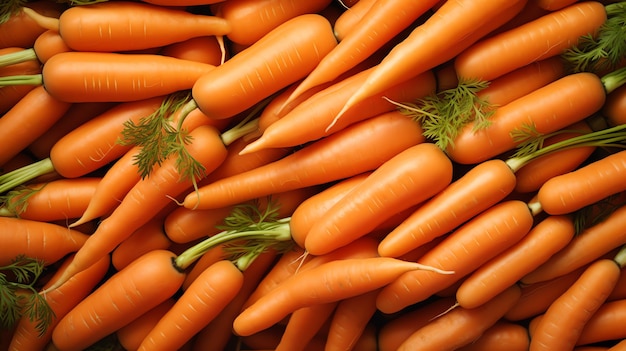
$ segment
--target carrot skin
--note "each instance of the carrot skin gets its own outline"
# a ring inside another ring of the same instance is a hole
[[[32,47],[38,36],[48,29],[41,26],[23,11],[21,11],[16,14],[11,16],[6,22],[0,25],[0,48],[15,47],[27,48]],[[63,11],[67,9],[66,4],[53,1],[43,0],[29,1],[25,6],[49,17],[59,17]]]
[[[614,340],[618,340],[626,338],[626,334],[620,326],[624,325],[624,321],[626,321],[626,299],[622,299],[603,303],[589,319],[583,328],[576,343],[578,345],[585,345]]]
[[[527,351],[530,343],[527,328],[520,324],[509,322],[501,319],[488,329],[479,337],[471,343],[456,349],[460,351],[480,351],[484,350],[497,351]]]
[[[249,171],[218,180],[199,189],[200,203],[196,194],[189,194],[184,201],[184,207],[201,209],[216,208],[239,203],[274,193],[331,182],[374,169],[407,147],[421,143],[424,139],[418,124],[408,119],[396,110],[355,124],[333,135],[313,143],[279,160]],[[349,157],[339,157],[334,150],[350,150]]]
[[[131,322],[120,328],[114,333],[118,341],[125,350],[137,350],[139,346],[145,337],[158,321],[175,303],[175,298],[170,298],[145,313]]]

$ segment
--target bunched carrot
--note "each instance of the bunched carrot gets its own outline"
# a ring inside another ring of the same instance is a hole
[[[328,322],[333,314],[338,303],[338,300],[333,302],[316,304],[299,308],[290,314],[280,340],[276,346],[274,351],[304,351],[307,344],[311,342],[320,332],[324,333],[323,328]]]
[[[0,66],[12,65],[30,60],[37,61],[44,64],[49,58],[58,53],[62,52],[71,51],[56,31],[52,30],[47,30],[37,37],[32,48],[24,49],[11,53],[3,54],[0,58]]]
[[[172,297],[146,312],[131,322],[120,328],[114,333],[120,345],[127,350],[136,350],[149,332],[160,319],[175,303],[175,298]]]
[[[599,307],[587,322],[581,332],[577,341],[577,345],[586,345],[616,340],[623,351],[624,345],[623,341],[626,336],[623,329],[618,326],[622,325],[626,319],[625,306],[626,308],[626,299],[621,299],[612,301],[606,302]]]
[[[521,324],[511,322],[501,319],[489,328],[473,342],[457,349],[460,351],[479,351],[483,350],[500,351],[527,351],[530,343],[527,328]]]
[[[0,27],[0,48],[13,47],[27,48],[33,45],[39,35],[47,30],[41,26],[23,11],[20,10],[15,13],[7,14],[10,16],[1,22]],[[28,8],[50,17],[58,17],[67,8],[66,4],[41,0],[31,1],[26,4]]]
[[[338,302],[330,323],[325,351],[336,351],[354,348],[359,338],[365,331],[369,322],[376,313],[376,306],[375,302],[378,289],[373,291],[349,298],[343,300]]]
[[[384,286],[404,272],[413,270],[432,269],[421,264],[389,258],[375,257],[377,258],[349,259],[327,262],[315,268],[299,273],[275,288],[248,307],[235,319],[233,326],[236,334],[246,336],[270,327],[292,312],[299,308],[310,305],[337,301],[371,291]],[[437,274],[444,274],[449,272],[437,270]],[[348,287],[345,283],[347,278],[351,283]],[[320,281],[325,283],[319,285]]]

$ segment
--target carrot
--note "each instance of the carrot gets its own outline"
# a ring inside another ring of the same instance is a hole
[[[237,294],[243,283],[243,276],[241,271],[231,262],[227,260],[222,260],[215,263],[205,270],[183,293],[177,300],[173,307],[165,314],[146,336],[137,350],[169,350],[178,349],[191,339],[201,328],[212,320]]]
[[[376,306],[375,302],[378,289],[373,291],[342,300],[338,302],[330,323],[325,351],[333,351],[354,349],[356,344],[367,328],[370,321],[376,313]]]
[[[483,304],[508,287],[514,285],[517,281],[544,262],[569,243],[574,236],[575,229],[571,218],[564,216],[551,216],[544,219],[536,225],[518,242],[480,267],[468,276],[458,288],[456,292],[457,301],[459,305],[468,308],[473,308]]]
[[[377,0],[365,0],[361,1],[359,0],[353,5],[346,8],[336,20],[334,24],[333,29],[335,36],[341,42],[346,36],[353,28],[357,28],[356,24],[364,17],[371,8],[376,1]]]
[[[249,47],[235,55],[223,64],[208,72],[197,79],[192,88],[193,102],[207,116],[218,119],[231,117],[249,108],[307,75],[325,54],[338,44],[332,33],[332,29],[327,19],[318,14],[305,14],[294,17],[275,28]]]
[[[46,28],[42,27],[20,8],[17,12],[2,15],[9,15],[0,25],[0,47],[4,48],[9,47],[16,47],[27,48],[33,45],[39,35],[46,31]],[[28,1],[25,6],[40,13],[50,17],[58,17],[67,8],[66,4],[44,0]]]
[[[0,217],[0,227],[2,232],[0,236],[2,251],[0,258],[0,265],[6,265],[15,257],[19,255],[26,255],[29,257],[36,258],[44,261],[46,265],[50,265],[58,261],[70,253],[76,252],[86,241],[89,236],[80,232],[56,224],[44,222],[8,217]]]
[[[171,202],[170,198],[178,195],[195,184],[195,178],[189,178],[187,173],[181,173],[178,169],[178,157],[170,157],[148,177],[141,180],[134,186],[110,215],[100,223],[95,233],[91,235],[86,243],[76,254],[76,258],[66,272],[66,278],[70,277],[86,268],[103,255],[109,253],[135,230],[150,220],[156,212],[166,207]],[[194,158],[203,171],[209,173],[219,165],[226,155],[226,151],[216,129],[209,126],[202,126],[195,129],[188,134],[192,141],[186,146],[190,156]],[[59,287],[65,279],[60,279]],[[183,172],[190,172],[186,168]]]
[[[8,192],[5,196],[6,200],[0,210],[0,215],[47,222],[58,220],[66,220],[80,216],[86,207],[100,179],[99,177],[79,177],[81,178],[67,179],[63,178],[44,183],[30,184],[24,187]]]
[[[55,172],[66,178],[74,178],[86,175],[103,167],[122,155],[130,147],[121,145],[117,143],[126,121],[131,120],[136,120],[155,111],[163,101],[163,97],[156,97],[152,98],[120,104],[108,110],[65,135],[51,148],[49,156],[24,168],[3,175],[1,180],[3,192],[43,174]],[[27,126],[22,123],[19,127],[24,131]],[[69,103],[57,103],[62,106]],[[40,89],[40,93],[45,94]]]
[[[456,0],[446,2],[431,16],[422,24],[416,27],[407,38],[393,48],[384,59],[370,75],[361,88],[351,96],[337,116],[337,119],[353,105],[366,98],[382,91],[387,88],[409,77],[433,68],[453,58],[465,49],[494,29],[505,23],[522,9],[526,1],[470,1]]]
[[[508,309],[517,301],[521,293],[519,287],[515,285],[510,287],[495,297],[489,300],[488,304],[471,309],[456,307],[436,318],[412,334],[399,346],[398,351],[409,350],[453,350],[469,344],[489,328],[496,324]]]
[[[358,23],[360,24],[352,28],[347,35],[342,38],[337,46],[326,55],[315,68],[299,85],[291,95],[287,102],[316,85],[330,81],[337,77],[374,53],[384,45],[408,27],[431,8],[437,0],[430,0],[409,4],[399,1],[376,1]]]
[[[622,266],[624,262],[622,257],[615,260],[601,259],[594,261],[570,287],[556,300],[552,303],[536,326],[531,337],[530,350],[546,350],[569,349],[575,346],[577,341],[584,326],[595,312],[604,302],[618,281]]]
[[[20,50],[10,54],[3,54],[0,58],[0,67],[19,63],[31,60],[45,63],[49,58],[58,53],[62,52],[66,52],[71,50],[56,31],[52,30],[47,30],[38,36],[31,48]]]
[[[44,349],[51,339],[53,331],[60,319],[64,317],[67,313],[83,299],[90,294],[93,288],[104,279],[110,265],[110,257],[104,257],[87,270],[73,277],[63,288],[45,295],[43,297],[54,314],[54,320],[47,326],[46,331],[42,334],[38,332],[36,323],[32,321],[25,315],[21,317],[13,334],[9,349],[15,351],[40,350]],[[50,281],[43,287],[44,289],[52,283],[58,277],[75,256],[69,255],[56,270]]]
[[[146,312],[131,322],[120,328],[114,333],[120,345],[126,350],[137,350],[139,346],[145,337],[167,311],[171,309],[177,299],[174,298],[169,298],[155,307]]]
[[[318,13],[330,4],[331,0],[314,0],[305,2],[294,0],[267,0],[263,1],[251,0],[235,0],[233,1],[224,1],[213,4],[210,7],[212,12],[218,16],[223,18],[231,24],[231,29],[226,35],[229,40],[241,45],[252,45],[272,30],[287,21],[301,15]]]
[[[392,100],[413,100],[435,91],[435,82],[433,73],[429,71],[390,88],[379,94],[366,99],[346,112],[341,120],[336,123],[332,122],[334,117],[352,92],[356,90],[364,81],[371,69],[367,69],[344,79],[315,94],[304,101],[266,128],[260,138],[250,143],[242,152],[257,151],[264,148],[283,147],[290,147],[304,144],[324,137],[343,129],[352,124],[377,115],[394,111],[396,106],[383,98],[383,96]]]
[[[528,336],[527,328],[520,324],[508,322],[501,319],[489,328],[473,342],[457,349],[460,351],[478,351],[482,350],[501,351],[527,351],[530,343]]]
[[[618,341],[623,340],[626,336],[622,328],[618,328],[622,324],[626,317],[625,310],[626,304],[626,300],[622,299],[606,302],[601,305],[589,319],[582,330],[577,341],[577,345],[585,345],[614,340]],[[623,348],[623,341],[620,346]]]
[[[547,10],[552,11],[558,10],[569,6],[577,2],[579,0],[534,0],[538,5],[538,6]]]
[[[378,296],[377,305],[380,310],[385,313],[395,312],[411,304],[425,300],[440,290],[453,284],[469,274],[486,262],[516,243],[529,232],[533,224],[533,215],[525,202],[518,200],[507,200],[494,205],[460,227],[450,234],[442,241],[419,259],[420,263],[446,270],[456,272],[449,275],[435,274],[425,271],[408,272],[383,288]]]
[[[347,259],[328,262],[314,268],[299,273],[283,283],[242,311],[234,321],[233,328],[238,335],[246,336],[269,327],[278,322],[290,313],[297,309],[314,304],[329,303],[377,289],[387,284],[405,271],[415,270],[430,269],[429,267],[416,263],[389,258],[376,257],[361,259]],[[344,283],[348,276],[351,283],[348,287]],[[438,270],[438,274],[446,273]],[[321,280],[324,284],[318,284]]]
[[[622,351],[626,350],[626,339],[622,339],[622,340],[616,342],[616,344],[611,347],[608,348],[607,351]]]
[[[289,317],[283,333],[279,342],[274,349],[277,351],[301,351],[305,350],[306,346],[321,330],[325,323],[329,321],[334,312],[338,302],[333,302],[325,303],[302,307],[292,312]]]
[[[450,182],[452,178],[452,164],[449,159],[440,148],[431,143],[423,143],[408,148],[385,162],[363,181],[352,189],[335,204],[331,206],[322,221],[315,223],[311,228],[305,239],[305,249],[315,255],[327,253],[354,240],[368,233],[394,214],[426,200],[443,190]],[[428,174],[421,174],[419,170],[429,168]]]
[[[194,14],[183,10],[131,1],[107,1],[81,6],[73,6],[62,12],[58,19],[40,16],[34,11],[26,9],[24,11],[44,27],[50,29],[57,30],[69,48],[76,51],[107,52],[114,52],[154,48],[200,36],[211,35],[224,35],[231,31],[230,22],[215,16]],[[168,28],[177,28],[169,31]]]
[[[163,216],[156,216],[134,231],[128,238],[123,241],[112,251],[111,256],[112,265],[119,271],[136,259],[149,251],[159,249],[170,249],[172,243],[163,231],[163,224],[164,220]]]
[[[191,193],[184,201],[184,207],[201,209],[222,207],[274,193],[331,182],[374,169],[407,147],[421,143],[423,139],[418,125],[405,117],[397,114],[384,114],[355,124],[341,131],[307,146],[281,159],[255,169],[218,180],[199,189],[199,198]],[[341,156],[348,149],[350,154]]]
[[[576,45],[580,37],[587,35],[595,35],[607,18],[605,7],[600,2],[590,1],[584,1],[557,11],[553,11],[536,19],[512,29],[487,38],[474,44],[455,57],[455,68],[458,75],[464,79],[474,79],[484,81],[490,81],[507,73],[536,61],[559,55],[569,48]],[[487,58],[504,56],[504,52],[515,53],[504,59],[492,62]]]
[[[611,195],[616,194],[626,189],[621,180],[626,169],[624,160],[626,156],[626,151],[618,151],[574,170],[551,178],[542,185],[537,194],[539,203],[543,211],[552,214],[559,214],[570,213],[597,202]]]
[[[626,211],[626,206],[621,206],[603,220],[585,229],[568,243],[565,247],[555,254],[548,260],[534,270],[523,277],[521,281],[527,284],[547,280],[565,274],[593,261],[599,257],[622,245],[625,241],[621,229]]]
[[[5,143],[0,154],[0,166],[23,150],[32,142],[42,135],[57,121],[65,114],[71,105],[70,103],[62,101],[53,97],[42,87],[37,87],[26,94],[25,96],[0,118],[0,137]]]
[[[142,256],[126,267],[109,278],[63,317],[53,331],[52,338],[53,344],[60,350],[82,350],[134,320],[174,295],[182,283],[185,275],[173,264],[175,256],[172,252],[165,250],[153,250]],[[64,273],[59,279],[63,280]]]
[[[511,193],[515,185],[515,176],[506,163],[500,160],[488,160],[473,167],[461,177],[418,207],[408,218],[391,231],[381,240],[378,250],[381,256],[396,257],[405,253],[449,232],[468,220],[502,200],[506,196]]]
[[[216,36],[210,35],[212,36],[201,36],[188,39],[184,41],[170,44],[162,48],[159,53],[163,55],[191,61],[200,62],[212,65],[217,66],[223,63],[223,60],[229,59],[227,53],[222,52],[219,41]],[[226,58],[222,56],[226,54]]]
[[[614,126],[624,124],[624,115],[623,111],[626,111],[626,87],[622,87],[624,86],[618,88],[610,94],[607,95],[606,101],[601,111],[601,115],[604,116],[610,126]]]

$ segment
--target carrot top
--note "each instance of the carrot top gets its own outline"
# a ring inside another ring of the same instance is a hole
[[[55,314],[46,301],[44,297],[37,292],[36,285],[40,276],[44,270],[44,263],[39,260],[21,255],[17,257],[8,265],[0,267],[0,327],[10,329],[18,322],[22,315],[27,315],[31,321],[37,321],[36,327],[42,336],[55,317]]]
[[[25,4],[29,1],[27,0],[8,0],[0,3],[0,24],[7,22],[11,16],[18,14],[22,9]]]

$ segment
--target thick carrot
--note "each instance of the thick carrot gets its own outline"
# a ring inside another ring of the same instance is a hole
[[[212,36],[202,36],[191,38],[181,42],[173,43],[162,48],[159,52],[160,54],[181,59],[204,63],[217,66],[223,63],[223,60],[229,59],[229,55],[223,52],[219,42],[216,36],[210,35]]]
[[[455,67],[458,75],[464,79],[473,79],[485,81],[490,81],[507,73],[536,61],[559,55],[567,49],[576,45],[580,37],[587,35],[595,35],[602,24],[606,21],[607,15],[603,4],[595,1],[584,1],[572,6],[552,12],[512,29],[487,38],[476,43],[455,57]],[[494,61],[488,58],[497,57],[505,57],[505,53],[511,53],[501,60]]]
[[[606,302],[601,305],[589,319],[582,330],[577,341],[577,345],[585,345],[615,340],[619,341],[626,338],[623,328],[618,327],[626,321],[626,300],[622,299]],[[624,346],[621,342],[622,350]]]
[[[375,170],[364,181],[357,185],[340,199],[337,203],[330,207],[323,219],[312,226],[305,239],[305,249],[315,255],[327,253],[356,239],[369,233],[384,221],[401,211],[426,200],[443,190],[451,182],[453,169],[452,164],[443,151],[433,143],[423,143],[408,148],[384,163]],[[428,168],[428,174],[422,174],[420,170]]]
[[[591,262],[617,248],[626,242],[622,228],[626,211],[626,206],[621,206],[603,220],[585,229],[568,243],[563,249],[553,255],[550,259],[522,278],[521,281],[526,284],[550,279],[570,272]]]
[[[453,350],[469,344],[491,327],[496,324],[511,306],[519,299],[521,292],[518,286],[513,285],[492,299],[484,305],[472,309],[468,309],[458,306],[436,318],[412,334],[399,346],[398,351],[413,350]]]
[[[0,153],[0,166],[23,150],[32,142],[42,135],[57,121],[62,118],[72,104],[62,101],[53,97],[42,87],[37,87],[30,91],[0,118],[0,137],[5,143]]]
[[[0,216],[12,216],[32,220],[48,222],[58,220],[67,220],[79,217],[86,207],[100,180],[100,177],[81,177],[70,179],[63,178],[44,183],[30,184],[26,186],[12,191],[6,194],[6,201],[0,209]]]
[[[111,256],[112,265],[119,271],[125,267],[136,259],[149,251],[159,249],[171,249],[172,243],[165,234],[163,228],[163,224],[164,220],[163,216],[156,216],[137,229],[126,239],[122,242],[112,251]]]
[[[426,243],[455,229],[463,223],[499,202],[513,191],[516,179],[514,174],[506,163],[500,160],[488,160],[473,167],[462,176],[447,187],[417,208],[409,217],[386,235],[381,241],[378,249],[381,256],[396,257],[404,254]]]
[[[567,245],[574,236],[575,229],[571,218],[564,216],[551,216],[544,219],[533,227],[527,235],[511,247],[484,264],[468,276],[457,289],[456,296],[459,305],[468,308],[473,308],[483,304],[508,287],[515,284],[521,278],[549,259],[554,254]]]
[[[183,201],[186,208],[218,208],[275,193],[297,188],[323,184],[375,169],[384,162],[408,147],[422,142],[421,128],[414,122],[399,114],[384,114],[355,124],[326,138],[315,142],[295,152],[276,161],[249,171],[218,180],[199,189],[200,201],[195,194],[191,194]]]
[[[1,232],[0,239],[2,250],[0,257],[0,265],[4,266],[10,263],[10,261],[19,255],[25,255],[43,260],[46,265],[51,265],[67,255],[67,254],[75,252],[85,243],[89,236],[78,231],[69,229],[63,226],[51,223],[8,217],[0,217],[0,227]]]
[[[270,327],[298,308],[312,305],[337,301],[371,291],[384,286],[404,272],[414,270],[430,269],[430,268],[417,263],[382,257],[372,257],[361,259],[347,259],[328,262],[316,267],[293,276],[248,307],[234,320],[233,327],[237,334],[246,336]],[[347,278],[351,283],[349,286],[345,284]],[[446,272],[439,271],[435,274],[441,274]]]
[[[66,272],[66,278],[81,271],[89,266],[103,255],[109,253],[135,230],[150,220],[156,213],[169,205],[173,198],[191,187],[196,180],[189,178],[178,170],[177,157],[170,157],[156,168],[150,176],[141,180],[134,186],[110,215],[100,223],[95,233],[91,235],[86,243],[76,254],[76,258]],[[226,150],[220,138],[218,130],[210,126],[201,126],[190,132],[191,142],[185,146],[190,156],[202,165],[205,172],[209,173],[219,165],[226,155]],[[58,286],[63,283],[64,279],[60,279]]]
[[[452,274],[435,274],[425,271],[407,272],[390,284],[384,287],[378,297],[377,306],[382,312],[389,313],[398,311],[407,306],[425,300],[439,291],[453,284],[469,274],[486,262],[517,242],[528,233],[533,224],[533,215],[525,202],[518,200],[507,200],[494,205],[458,228],[418,260],[420,263],[446,270],[456,272]]]
[[[316,14],[303,14],[295,17],[283,23],[215,69],[202,75],[193,85],[192,93],[195,103],[201,111],[211,118],[227,118],[242,112],[307,75],[325,54],[338,44],[332,33],[332,27],[326,18]]]
[[[505,23],[522,9],[527,1],[473,1],[455,0],[444,2],[442,6],[422,24],[416,27],[407,38],[393,48],[370,75],[363,85],[345,104],[343,110],[339,112],[338,117],[346,110],[358,102],[410,77],[433,68],[453,58],[465,49],[496,28]]]
[[[120,328],[114,333],[120,345],[126,350],[137,350],[139,346],[145,337],[150,331],[175,303],[176,299],[173,297],[166,300],[143,314],[131,322]]]
[[[333,26],[333,30],[336,38],[340,41],[354,28],[357,28],[356,24],[361,20],[377,0],[359,0],[351,6],[344,10],[341,14],[336,20]],[[345,0],[343,3],[345,4]]]
[[[2,78],[0,85],[24,84],[41,85],[54,97],[65,102],[94,102],[103,101],[114,102],[135,101],[169,94],[182,90],[191,89],[198,78],[216,67],[212,65],[155,54],[141,54],[75,51],[70,51],[57,54],[50,58],[43,67],[41,75],[6,77]],[[158,76],[153,72],[161,72]]]
[[[39,35],[47,30],[41,26],[23,11],[10,15],[8,19],[0,24],[0,48],[13,47],[29,48],[33,45]],[[30,1],[24,5],[33,10],[50,17],[58,17],[67,7],[65,3],[53,2],[46,0],[38,0],[36,1]]]
[[[222,260],[215,263],[205,270],[183,293],[177,300],[173,307],[165,314],[143,340],[138,350],[168,350],[179,349],[216,316],[237,294],[243,283],[243,276],[241,271],[231,262],[227,260]]]
[[[543,211],[552,214],[559,214],[570,213],[597,202],[611,195],[617,194],[626,189],[622,181],[626,172],[626,151],[617,151],[572,171],[553,177],[545,182],[540,188],[537,194],[539,203]]]
[[[325,351],[332,351],[349,350],[354,348],[359,339],[363,334],[376,312],[376,297],[378,290],[373,291],[349,298],[339,301],[330,322]]]
[[[316,304],[299,308],[291,313],[286,323],[284,331],[279,342],[275,347],[275,351],[304,351],[308,343],[315,338],[317,334],[321,332],[322,328],[331,318],[339,301],[332,301],[334,302]]]
[[[272,30],[287,21],[301,15],[318,13],[330,4],[331,0],[313,0],[309,1],[287,0],[266,0],[262,1],[254,0],[233,0],[215,3],[210,6],[212,12],[217,16],[223,18],[230,23],[231,29],[225,36],[230,40],[241,45],[252,45]]]
[[[552,303],[536,326],[532,335],[529,350],[566,350],[574,347],[586,323],[605,301],[619,279],[623,262],[609,259],[600,259],[593,262],[572,285],[556,300]]]
[[[608,95],[604,105],[601,111],[601,115],[605,117],[609,125],[614,126],[622,124],[626,121],[624,118],[626,109],[626,86],[622,86],[617,89]]]
[[[484,350],[497,351],[527,351],[530,343],[527,328],[521,324],[509,322],[505,320],[501,319],[489,328],[473,342],[457,349],[460,351],[480,351]]]
[[[404,82],[390,88],[381,93],[364,100],[347,111],[337,123],[333,123],[333,119],[351,93],[361,86],[371,69],[367,69],[342,80],[315,94],[304,101],[266,128],[261,136],[245,148],[243,152],[249,152],[265,148],[284,147],[291,147],[304,144],[308,142],[320,139],[345,128],[352,124],[384,113],[395,112],[396,106],[384,98],[403,101],[418,99],[434,92],[436,83],[432,72],[428,71]]]
[[[433,6],[438,0],[421,1],[417,3],[406,3],[402,1],[385,0],[375,2],[355,27],[351,28],[348,34],[341,39],[338,45],[325,56],[314,69],[299,85],[287,101],[288,102],[309,89],[318,85],[335,79],[342,73],[350,69],[374,53],[408,27]]]
[[[165,250],[153,250],[142,256],[126,267],[109,278],[93,292],[84,299],[61,319],[53,332],[53,344],[60,350],[83,350],[97,341],[119,329],[171,297],[178,291],[183,281],[184,275],[174,264],[175,254]]]
[[[57,30],[67,46],[76,51],[107,52],[116,52],[154,48],[200,36],[213,35],[225,35],[232,29],[229,21],[216,16],[195,14],[184,10],[130,1],[107,1],[87,5],[70,7],[61,14],[58,19],[46,17],[42,18],[34,11],[24,10],[44,27],[50,29]]]

